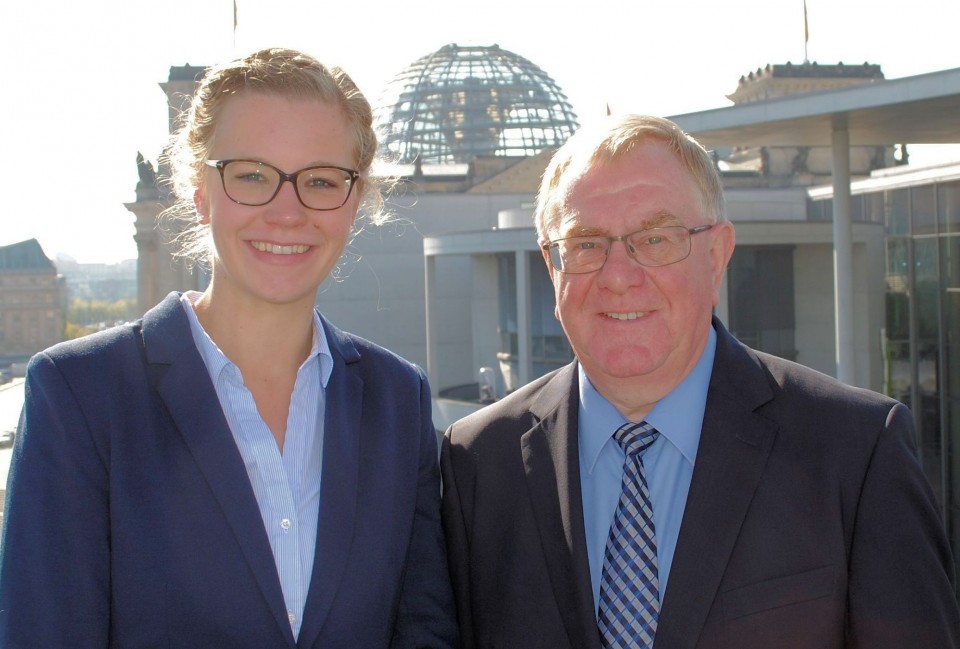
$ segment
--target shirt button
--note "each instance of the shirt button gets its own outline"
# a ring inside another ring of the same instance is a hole
[[[280,523],[281,529],[285,532],[289,531],[292,525],[291,520],[287,518],[283,518]]]
[[[288,619],[290,624],[292,625],[294,624],[296,620],[296,616],[293,612],[288,610]]]

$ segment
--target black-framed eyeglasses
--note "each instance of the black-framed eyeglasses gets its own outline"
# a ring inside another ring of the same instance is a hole
[[[346,203],[360,175],[356,170],[334,166],[317,166],[305,168],[293,173],[287,173],[270,164],[258,160],[233,159],[229,160],[207,160],[205,164],[219,171],[224,191],[229,199],[241,205],[262,206],[272,201],[278,193],[283,182],[288,181],[294,186],[297,197],[304,206],[313,210],[325,211],[338,209]]]
[[[597,235],[569,237],[545,242],[541,247],[549,253],[551,263],[556,270],[569,274],[577,274],[593,272],[601,269],[609,256],[614,241],[622,241],[630,257],[640,265],[650,267],[664,266],[679,262],[688,257],[691,251],[691,236],[712,229],[713,223],[689,228],[681,226],[671,226],[650,228],[619,236],[609,236]]]

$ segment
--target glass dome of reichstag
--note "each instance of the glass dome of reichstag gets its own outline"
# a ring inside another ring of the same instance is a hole
[[[388,84],[375,110],[375,122],[380,140],[380,155],[393,163],[410,164],[418,160],[425,164],[449,164],[470,162],[479,156],[532,156],[547,148],[559,147],[578,127],[577,117],[563,91],[543,70],[525,58],[497,46],[461,46],[449,44],[409,65]]]

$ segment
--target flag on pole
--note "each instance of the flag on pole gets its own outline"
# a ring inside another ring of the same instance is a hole
[[[807,8],[807,4],[806,0],[803,1],[804,21],[804,62],[805,64],[809,62],[808,51],[809,34],[809,30]]]
[[[236,34],[238,21],[238,17],[237,0],[233,0],[233,42],[234,48],[236,45]]]

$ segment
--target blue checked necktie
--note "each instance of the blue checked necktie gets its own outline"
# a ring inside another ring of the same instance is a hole
[[[604,648],[631,649],[648,649],[653,646],[660,607],[658,588],[658,565],[653,514],[641,456],[660,433],[646,422],[639,424],[628,423],[617,430],[613,436],[626,453],[622,483],[622,491],[606,545],[600,587],[598,621],[601,643]]]

